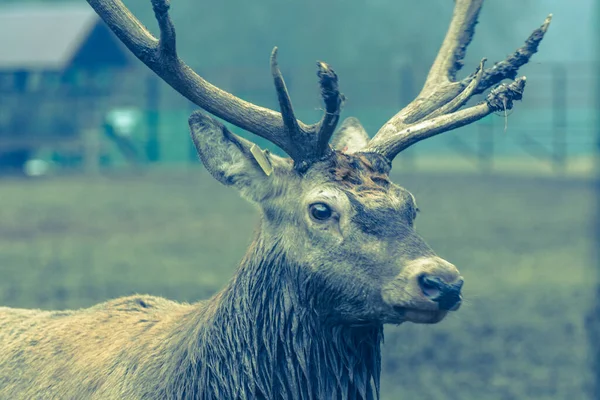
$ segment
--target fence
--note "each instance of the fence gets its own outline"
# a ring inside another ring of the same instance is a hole
[[[525,67],[524,73],[529,77],[523,101],[505,115],[501,113],[491,115],[476,123],[428,140],[404,152],[398,161],[405,168],[422,168],[420,160],[443,159],[459,159],[481,171],[493,171],[504,159],[518,160],[550,167],[557,173],[565,172],[570,162],[588,158],[593,154],[594,134],[592,127],[593,88],[589,84],[593,76],[594,65],[567,63],[534,64]],[[96,99],[95,104],[105,110],[122,110],[132,112],[127,126],[105,124],[97,129],[103,133],[99,146],[117,159],[140,160],[151,163],[177,163],[198,162],[187,133],[187,117],[194,106],[157,78],[145,72],[141,75],[138,71],[120,82],[119,90]],[[358,68],[338,70],[341,88],[347,98],[343,116],[354,115],[360,119],[369,133],[373,134],[382,124],[416,96],[426,72],[408,64],[383,69],[376,75]],[[203,71],[206,77],[218,86],[254,103],[277,109],[277,102],[268,71],[237,68]],[[290,69],[284,71],[298,117],[307,122],[317,121],[321,115],[319,96],[314,74],[303,69]],[[253,138],[260,145],[277,152],[270,144],[259,138]],[[93,150],[84,154],[97,158]],[[88,167],[98,161],[82,162]],[[83,148],[88,148],[92,142],[88,141]]]

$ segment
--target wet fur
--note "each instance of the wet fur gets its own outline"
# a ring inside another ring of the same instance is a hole
[[[334,288],[336,283],[301,266],[288,264],[277,246],[269,248],[259,236],[249,251],[237,275],[227,287],[209,301],[188,305],[148,296],[136,296],[119,299],[78,311],[54,312],[0,308],[0,398],[13,399],[61,398],[68,399],[365,399],[377,398],[379,390],[381,325],[347,326],[328,323],[324,309],[336,301],[334,294],[347,288]]]
[[[211,299],[193,304],[181,304],[157,297],[135,296],[113,300],[84,310],[57,312],[0,308],[0,399],[274,399],[374,399],[379,397],[380,353],[384,321],[398,323],[398,313],[387,301],[408,306],[415,305],[399,266],[417,265],[425,271],[432,266],[419,260],[435,255],[411,227],[416,207],[411,194],[387,179],[391,164],[379,154],[357,152],[351,155],[337,150],[302,173],[292,167],[288,160],[269,154],[275,172],[267,178],[251,155],[249,142],[229,132],[221,123],[199,112],[190,117],[192,136],[207,170],[221,183],[234,187],[247,199],[261,207],[263,218],[259,232],[232,281]],[[335,198],[346,213],[342,238],[339,223],[310,226],[302,195],[317,190]],[[363,133],[352,120],[345,132],[352,132],[356,144],[341,136],[338,141],[358,150]]]

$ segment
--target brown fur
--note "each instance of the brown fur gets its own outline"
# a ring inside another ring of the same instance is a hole
[[[337,151],[328,161],[330,163],[329,172],[331,180],[338,183],[345,188],[356,192],[361,191],[385,191],[391,182],[388,176],[390,166],[386,160],[375,154],[359,154],[356,156],[348,155]]]
[[[160,350],[166,346],[174,324],[181,318],[192,311],[194,307],[150,296],[133,296],[118,299],[97,305],[91,308],[77,311],[40,311],[0,308],[0,399],[69,398],[74,399],[95,398],[100,399],[137,398],[131,393],[122,393],[120,389],[123,377],[135,371],[128,371],[124,350],[128,359],[147,359],[157,356],[156,363],[168,363],[168,354],[161,354]]]

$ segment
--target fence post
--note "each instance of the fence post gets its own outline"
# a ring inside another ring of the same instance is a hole
[[[563,63],[555,63],[552,68],[552,112],[553,134],[553,165],[555,172],[562,173],[566,170],[567,144],[567,72]]]
[[[478,163],[481,172],[488,173],[492,172],[493,167],[494,147],[494,127],[493,114],[484,118],[479,122],[475,124],[477,128],[478,138]]]
[[[586,326],[588,337],[588,345],[590,348],[593,375],[594,379],[592,391],[592,398],[600,400],[600,267],[598,267],[598,261],[600,261],[600,227],[600,117],[600,76],[596,72],[595,77],[595,107],[596,111],[595,116],[596,142],[594,158],[595,163],[594,180],[595,195],[597,200],[595,214],[592,218],[595,218],[594,228],[591,234],[595,235],[596,244],[592,250],[592,265],[596,265],[592,275],[595,279],[595,291],[590,309],[586,319]],[[600,3],[596,2],[594,6],[594,11],[596,26],[593,44],[595,45],[593,69],[600,70],[600,41],[598,37],[600,30],[598,23],[600,23]]]
[[[74,115],[78,118],[77,124],[81,129],[81,141],[83,148],[83,163],[84,173],[90,175],[98,175],[100,171],[101,145],[101,132],[96,124],[90,124],[89,121],[94,121],[100,119],[97,110],[101,108],[96,106],[100,103],[80,92],[76,92],[72,94],[75,99],[73,106]]]
[[[159,161],[160,155],[159,128],[160,89],[158,78],[153,75],[147,77],[146,86],[146,118],[147,130],[146,153],[148,162],[153,163]]]
[[[98,175],[100,171],[100,161],[101,149],[100,134],[98,129],[92,129],[88,128],[83,130],[82,135],[84,150],[84,165],[85,173],[89,175]]]
[[[594,188],[594,194],[596,198],[596,207],[595,214],[591,217],[596,219],[591,234],[595,236],[596,245],[592,248],[592,265],[596,266],[592,276],[595,278],[595,290],[589,312],[586,318],[586,326],[588,337],[588,344],[590,350],[593,375],[595,380],[594,382],[592,398],[600,400],[600,267],[598,267],[600,259],[600,156],[600,115],[597,113],[600,112],[600,77],[596,76],[596,82],[595,107],[597,111],[595,125],[597,135],[594,155],[595,169],[593,178]],[[598,68],[600,63],[594,65]],[[600,6],[599,10],[596,14],[600,14]]]

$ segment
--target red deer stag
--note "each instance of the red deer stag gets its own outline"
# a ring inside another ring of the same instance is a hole
[[[281,113],[250,104],[206,82],[177,56],[174,27],[168,14],[169,0],[151,0],[160,31],[160,39],[153,37],[119,0],[87,0],[122,41],[142,61],[173,88],[211,114],[270,141],[288,153],[289,159],[270,154],[230,132],[222,123],[199,111],[189,117],[192,138],[207,170],[220,182],[238,189],[243,197],[258,205],[262,215],[260,228],[233,280],[211,299],[193,304],[181,304],[157,297],[137,296],[117,299],[83,310],[59,312],[0,308],[0,399],[370,399],[379,398],[380,350],[384,323],[437,323],[460,305],[463,280],[455,266],[437,256],[413,229],[417,208],[413,195],[388,179],[392,160],[397,154],[418,141],[473,122],[493,112],[511,109],[514,100],[521,100],[526,78],[515,78],[518,70],[535,52],[551,21],[549,17],[515,53],[485,70],[483,60],[474,73],[460,81],[456,77],[474,30],[483,0],[457,0],[450,27],[419,96],[384,125],[371,140],[356,119],[348,118],[334,134],[343,100],[334,71],[326,63],[318,62],[318,77],[326,111],[319,122],[310,126],[297,120],[273,50],[270,64]],[[493,88],[479,104],[460,109],[472,96]]]

